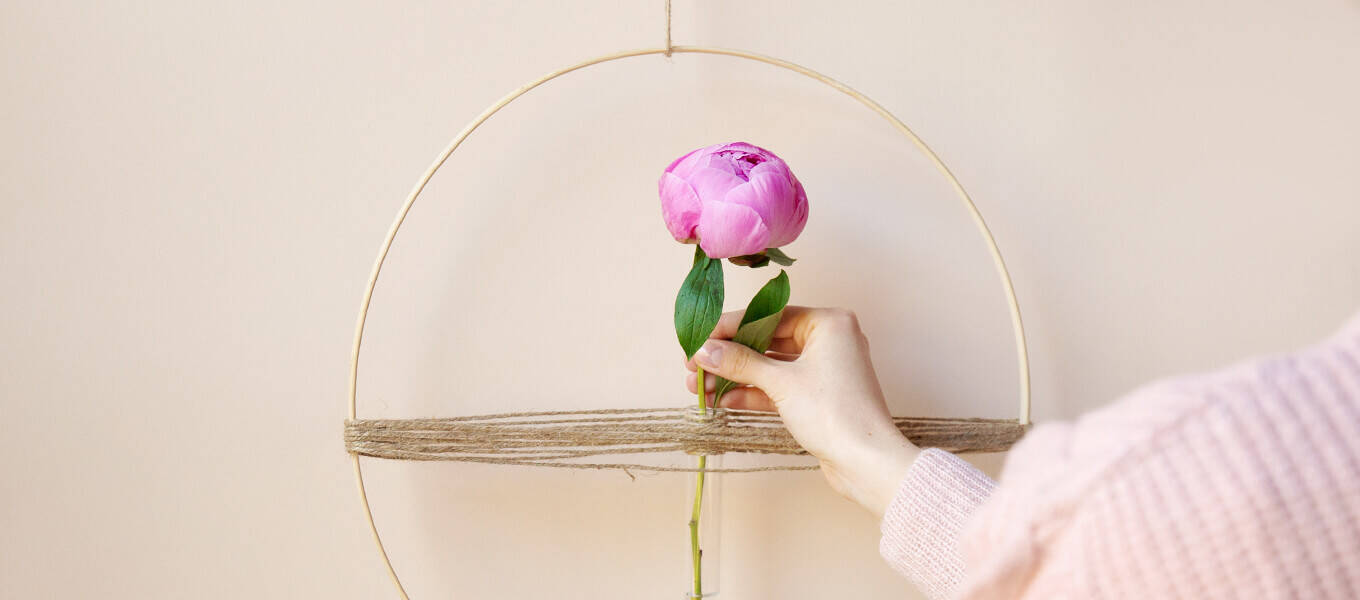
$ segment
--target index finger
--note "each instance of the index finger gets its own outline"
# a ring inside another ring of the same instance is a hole
[[[773,335],[774,340],[787,340],[780,348],[790,354],[797,354],[802,352],[817,322],[837,312],[838,309],[819,308],[800,306],[785,306],[780,321]],[[722,315],[718,324],[709,339],[731,340],[739,327],[744,311],[730,311]],[[692,358],[685,361],[686,367],[692,371],[697,370]]]
[[[834,309],[790,305],[784,308],[780,321],[773,335],[774,339],[787,338],[792,339],[797,352],[803,348],[816,322],[832,313]],[[729,340],[735,335],[739,327],[744,311],[729,311],[722,315],[709,339]]]

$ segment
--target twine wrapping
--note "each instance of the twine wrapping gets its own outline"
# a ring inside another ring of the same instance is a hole
[[[722,410],[712,419],[694,419],[682,408],[652,408],[508,413],[431,419],[367,419],[346,421],[344,435],[347,450],[355,455],[398,460],[451,461],[582,469],[610,469],[646,471],[692,472],[697,468],[625,463],[591,462],[595,457],[670,452],[709,455],[736,453],[808,455],[783,426],[778,414],[756,411]],[[938,448],[957,453],[998,452],[1006,450],[1024,434],[1028,427],[1014,420],[921,418],[894,417],[897,428],[917,446]],[[750,472],[818,469],[817,465],[781,465],[756,467],[709,469],[705,472]]]

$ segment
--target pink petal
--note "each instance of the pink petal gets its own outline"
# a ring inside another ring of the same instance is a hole
[[[693,188],[699,199],[703,204],[724,200],[731,190],[746,183],[741,179],[730,172],[707,167],[700,167],[695,170],[685,179]]]
[[[762,169],[764,163],[752,171],[750,182],[732,190],[725,201],[750,207],[759,214],[771,233],[770,247],[778,247],[793,241],[797,234],[790,235],[787,231],[793,228],[796,210],[796,196],[786,171],[774,168]]]
[[[699,198],[693,189],[686,181],[671,173],[663,173],[658,185],[663,219],[668,229],[675,239],[682,242],[692,241],[695,237],[695,229],[698,225],[701,209]]]
[[[764,250],[769,240],[769,232],[758,213],[749,207],[723,202],[710,202],[705,204],[696,230],[700,245],[710,258],[726,258],[756,253]]]
[[[753,177],[759,173],[766,173],[776,175],[786,179],[791,179],[793,177],[786,164],[777,157],[771,155],[767,161],[755,166],[749,174]]]
[[[710,154],[701,159],[700,164],[705,168],[722,171],[739,177],[738,169],[732,162],[729,157],[715,154]]]
[[[665,171],[673,173],[683,178],[687,177],[696,168],[702,163],[706,163],[706,159],[717,146],[709,146],[694,150],[678,158],[669,165]]]
[[[759,155],[767,159],[775,155],[767,150],[746,142],[730,142],[732,143],[723,144],[716,147],[714,151],[736,151]]]
[[[786,225],[781,237],[781,243],[776,244],[772,242],[771,247],[779,247],[795,240],[802,232],[806,226],[809,214],[809,203],[803,186],[797,178],[793,176],[793,182],[795,190],[795,209],[790,222]]]

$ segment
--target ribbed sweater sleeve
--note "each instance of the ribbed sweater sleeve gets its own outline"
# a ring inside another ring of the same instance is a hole
[[[893,568],[912,581],[933,600],[940,600],[949,597],[963,575],[963,561],[958,544],[963,528],[974,512],[992,492],[994,484],[986,475],[953,454],[937,449],[926,449],[915,460],[905,476],[881,523],[880,553]]]
[[[996,487],[970,465],[940,450],[925,450],[908,471],[882,522],[881,554],[897,570],[913,580],[934,600],[998,600],[1068,598],[1360,598],[1360,320],[1360,315],[1324,343],[1293,353],[1248,361],[1217,372],[1163,380],[1138,389],[1116,403],[1071,422],[1037,425],[1011,452]]]

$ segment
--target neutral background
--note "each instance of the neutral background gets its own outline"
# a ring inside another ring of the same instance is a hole
[[[409,186],[466,120],[520,83],[585,56],[662,42],[661,1],[422,3],[276,2],[237,6],[174,2],[9,2],[0,7],[0,528],[0,597],[393,598],[364,524],[340,438],[353,319],[375,249]],[[1360,2],[1229,2],[676,2],[675,41],[737,47],[798,61],[858,87],[917,128],[972,190],[1010,262],[1029,327],[1037,421],[1065,419],[1106,404],[1144,381],[1308,344],[1360,306]],[[687,402],[668,311],[690,255],[666,236],[655,201],[655,177],[671,158],[697,145],[744,138],[785,155],[810,190],[811,223],[791,252],[795,303],[849,305],[861,313],[895,414],[1014,416],[1017,385],[1003,299],[979,239],[943,184],[906,142],[852,101],[789,73],[725,58],[642,57],[581,72],[534,92],[479,131],[436,179],[398,241],[375,299],[360,386],[361,416],[445,415],[572,407],[677,406]],[[686,582],[685,477],[366,462],[375,515],[413,598],[681,598]],[[724,481],[723,596],[903,598],[915,593],[876,558],[877,524],[809,473],[730,476]],[[729,269],[729,308],[739,308],[769,272]],[[995,474],[1004,456],[976,459]]]

